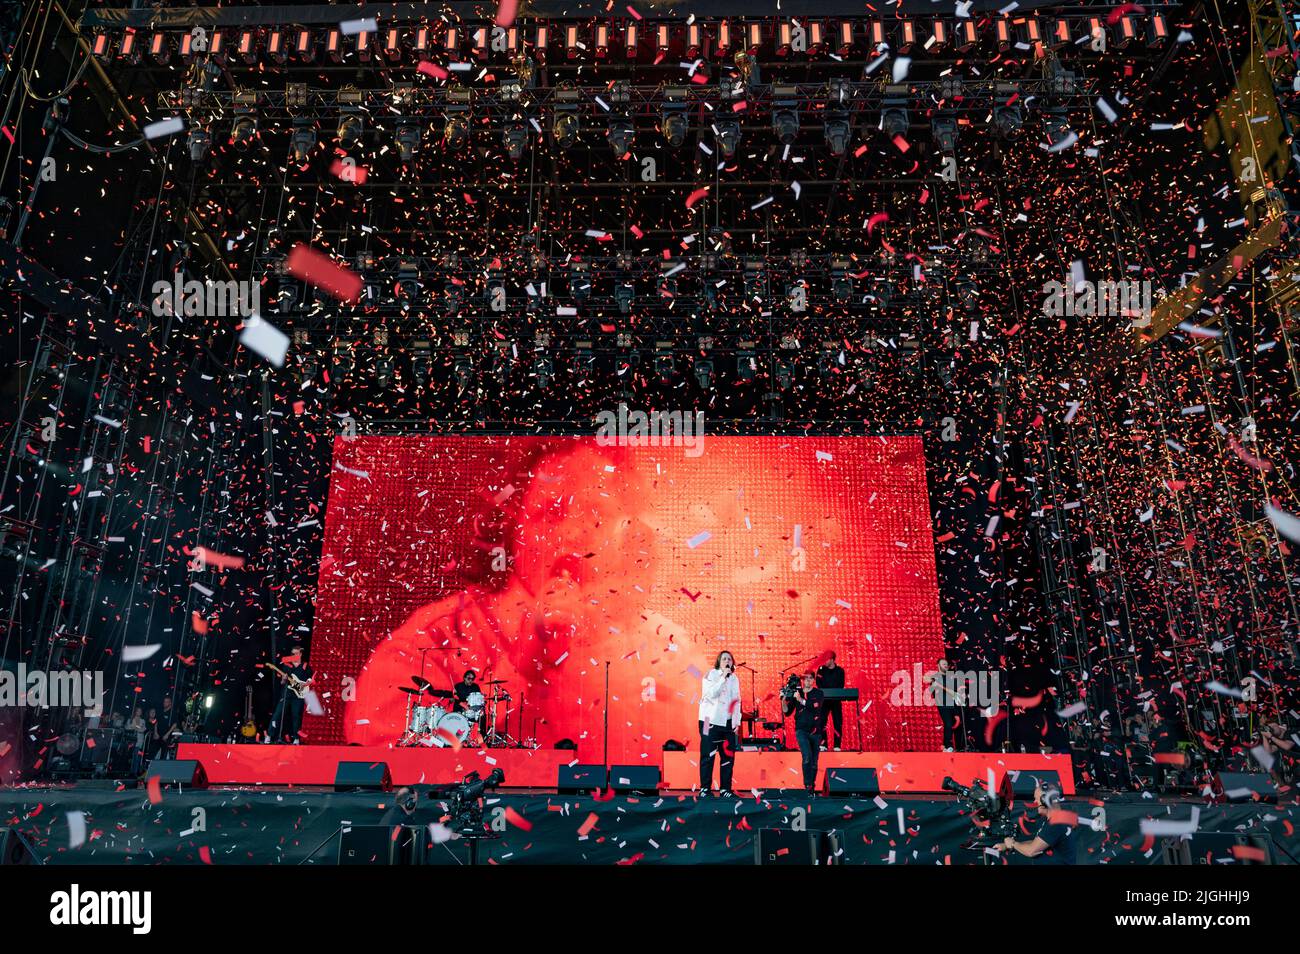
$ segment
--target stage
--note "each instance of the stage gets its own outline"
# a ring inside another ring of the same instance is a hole
[[[234,744],[180,744],[176,757],[201,761],[210,784],[304,786],[332,785],[339,761],[387,763],[395,785],[437,785],[457,783],[472,770],[486,777],[495,767],[504,771],[507,788],[554,788],[560,767],[573,764],[600,764],[600,760],[572,750],[502,748],[458,750],[418,747]],[[967,753],[867,752],[825,752],[819,761],[819,789],[827,768],[874,768],[882,793],[939,793],[945,776],[967,785],[975,779],[999,785],[1007,772],[1057,772],[1064,794],[1075,794],[1073,773],[1069,756]],[[738,752],[732,786],[739,792],[802,788],[799,752]],[[660,760],[641,762],[659,767],[663,790],[689,791],[699,786],[698,751],[662,752]]]
[[[835,831],[842,864],[914,866],[1004,864],[1002,858],[962,847],[973,831],[956,798],[912,795],[853,798],[810,797],[795,793],[725,799],[666,793],[651,797],[564,796],[551,793],[511,792],[488,798],[484,817],[498,822],[500,838],[480,843],[480,862],[499,865],[754,864],[756,831],[765,828]],[[409,815],[398,807],[394,793],[341,793],[304,789],[222,788],[158,791],[156,802],[140,787],[115,790],[106,783],[82,783],[76,786],[0,789],[0,816],[25,836],[42,862],[52,865],[336,865],[340,830],[367,826],[408,826],[426,832],[445,815],[439,794],[421,787],[416,809]],[[1151,865],[1160,863],[1160,839],[1145,839],[1138,830],[1142,818],[1189,819],[1199,809],[1199,831],[1270,835],[1274,863],[1292,864],[1295,804],[1206,806],[1203,802],[1159,800],[1128,793],[1067,800],[1064,808],[1079,815],[1078,858],[1080,865]],[[436,844],[425,836],[415,852],[414,863],[456,866],[468,862],[467,844],[459,839]],[[1010,865],[1029,863],[1013,855]]]

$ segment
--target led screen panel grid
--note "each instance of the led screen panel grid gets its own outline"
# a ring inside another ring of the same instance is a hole
[[[325,713],[306,720],[305,741],[383,744],[401,736],[407,698],[396,689],[418,673],[444,689],[471,667],[510,691],[508,732],[549,745],[561,738],[575,739],[584,758],[602,754],[606,668],[609,681],[609,756],[622,763],[654,762],[670,737],[697,746],[700,679],[723,647],[748,667],[740,671],[744,707],[776,720],[783,671],[801,672],[807,660],[833,649],[861,697],[864,748],[879,751],[936,750],[940,736],[935,710],[891,705],[894,674],[933,666],[943,645],[923,452],[920,437],[705,436],[700,447],[603,447],[592,437],[527,436],[399,436],[340,438],[336,440],[311,651]]]

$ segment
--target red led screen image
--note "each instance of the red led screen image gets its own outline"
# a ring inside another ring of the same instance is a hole
[[[802,672],[834,651],[850,685],[859,688],[863,748],[875,751],[937,750],[941,739],[934,709],[891,706],[892,675],[933,666],[943,650],[922,441],[919,437],[704,436],[702,447],[601,446],[596,437],[452,436],[338,438],[335,445],[310,658],[324,714],[306,718],[303,742],[385,744],[401,737],[412,674],[447,690],[471,667],[481,681],[500,680],[511,696],[508,732],[546,745],[572,738],[584,760],[601,760],[608,675],[608,751],[613,763],[657,763],[664,741],[676,738],[697,749],[700,680],[724,647],[737,659],[744,707],[776,721],[785,671]],[[853,746],[854,707],[845,710],[845,727]]]

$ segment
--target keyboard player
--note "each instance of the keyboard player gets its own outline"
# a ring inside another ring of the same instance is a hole
[[[824,737],[827,745],[837,752],[841,751],[843,731],[843,712],[841,699],[832,698],[834,694],[829,694],[825,703],[826,715],[825,719],[826,733]],[[815,672],[816,687],[825,690],[842,690],[845,686],[845,670],[837,664],[835,652],[831,651],[826,660]]]

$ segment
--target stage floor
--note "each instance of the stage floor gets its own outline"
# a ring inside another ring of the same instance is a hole
[[[504,771],[507,788],[555,788],[559,767],[580,761],[574,751],[546,749],[440,749],[434,748],[186,743],[179,746],[177,758],[201,760],[211,784],[331,786],[339,761],[386,762],[396,785],[458,783],[471,770],[485,777],[496,767]],[[1070,756],[1018,755],[990,753],[927,753],[825,752],[819,760],[819,789],[827,768],[867,767],[876,769],[882,793],[939,793],[945,776],[966,784],[977,779],[999,785],[1006,772],[1057,772],[1065,795],[1075,792]],[[732,787],[739,792],[802,788],[799,752],[741,752],[737,754]],[[664,789],[688,791],[699,786],[698,751],[663,752],[659,766]]]
[[[973,831],[956,798],[893,794],[875,799],[812,797],[794,793],[742,798],[699,797],[687,794],[613,798],[531,793],[504,793],[487,799],[484,817],[498,822],[499,838],[481,844],[480,860],[491,864],[596,865],[754,864],[756,831],[766,828],[836,831],[842,851],[837,861],[855,865],[958,865],[1003,864],[1005,859],[962,847]],[[22,833],[44,863],[56,865],[198,865],[337,864],[340,830],[365,826],[409,826],[421,832],[420,864],[461,865],[469,859],[465,841],[433,842],[429,826],[440,822],[447,808],[437,795],[421,788],[414,812],[399,809],[393,793],[337,793],[304,789],[221,788],[150,793],[134,786],[120,790],[84,784],[64,787],[0,788],[0,819]],[[1066,800],[1064,808],[1079,815],[1078,860],[1083,865],[1150,865],[1160,862],[1160,844],[1139,832],[1143,818],[1188,819],[1199,810],[1199,831],[1270,835],[1275,863],[1290,864],[1300,851],[1295,838],[1296,804],[1291,796],[1281,805],[1207,805],[1199,801],[1156,800],[1127,793]],[[1008,859],[1012,865],[1031,863],[1017,855]],[[1029,817],[1017,802],[1016,815]]]

